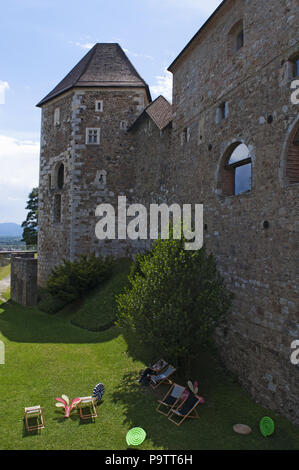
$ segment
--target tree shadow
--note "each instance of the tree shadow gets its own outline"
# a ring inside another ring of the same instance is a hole
[[[40,311],[35,307],[25,307],[10,301],[0,304],[0,331],[10,341],[26,343],[84,343],[95,343],[108,342],[120,335],[120,331],[116,326],[104,331],[92,332],[71,324],[69,315],[60,317],[57,315],[50,315]]]
[[[154,390],[149,387],[145,387],[138,384],[135,372],[131,372],[124,375],[119,385],[118,389],[112,396],[112,400],[116,403],[121,402],[124,406],[126,415],[123,424],[132,427],[140,427],[144,429],[149,440],[153,443],[155,447],[174,450],[179,449],[186,450],[196,448],[196,433],[198,433],[198,427],[195,423],[189,422],[187,434],[185,426],[178,427],[169,421],[167,417],[157,412],[156,410],[159,400],[163,398],[169,389],[170,385],[162,384]]]

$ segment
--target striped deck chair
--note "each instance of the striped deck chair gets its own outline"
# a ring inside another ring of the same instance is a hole
[[[176,409],[172,409],[168,419],[178,426],[180,426],[185,419],[188,418],[199,418],[196,408],[201,402],[202,404],[202,398],[193,394],[186,398],[184,402],[179,405]],[[182,418],[178,421],[177,422],[177,417]]]
[[[150,385],[153,390],[166,381],[171,384],[172,384],[171,380],[169,378],[176,370],[173,366],[169,365],[168,366],[162,373],[161,373],[157,375],[152,375],[150,378]]]
[[[157,411],[165,416],[168,416],[172,410],[178,403],[180,399],[182,399],[183,394],[185,390],[185,387],[178,385],[174,383],[170,388],[166,395],[164,396],[162,400],[158,400],[158,405],[156,409],[156,411]]]

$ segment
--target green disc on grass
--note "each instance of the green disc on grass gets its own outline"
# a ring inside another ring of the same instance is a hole
[[[260,424],[260,428],[261,434],[265,437],[272,435],[275,429],[274,421],[270,418],[269,417],[265,417],[261,419]]]
[[[133,428],[127,433],[126,438],[126,440],[128,445],[138,446],[139,445],[145,440],[146,434],[146,433],[142,428],[136,427],[137,428]]]

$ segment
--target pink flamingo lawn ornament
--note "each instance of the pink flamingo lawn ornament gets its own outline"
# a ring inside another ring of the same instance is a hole
[[[197,395],[199,390],[198,387],[198,383],[196,380],[193,385],[191,381],[188,381],[188,386],[191,391],[194,395]],[[182,397],[183,400],[187,399],[191,393],[186,389],[183,394]],[[205,401],[203,397],[199,397],[200,399],[200,403],[204,403]]]
[[[68,396],[64,395],[62,395],[61,398],[57,398],[55,399],[57,400],[56,407],[64,408],[65,413],[64,416],[66,418],[70,417],[70,415],[73,410],[80,402],[81,401],[80,398],[74,398],[71,403],[70,405]]]

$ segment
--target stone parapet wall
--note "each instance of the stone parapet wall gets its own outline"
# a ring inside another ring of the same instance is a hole
[[[3,253],[3,255],[0,251],[0,267],[4,267],[10,264],[11,260],[6,253]]]
[[[24,306],[32,306],[36,305],[37,301],[37,259],[28,257],[20,257],[14,256],[11,260],[11,300],[15,302]]]

